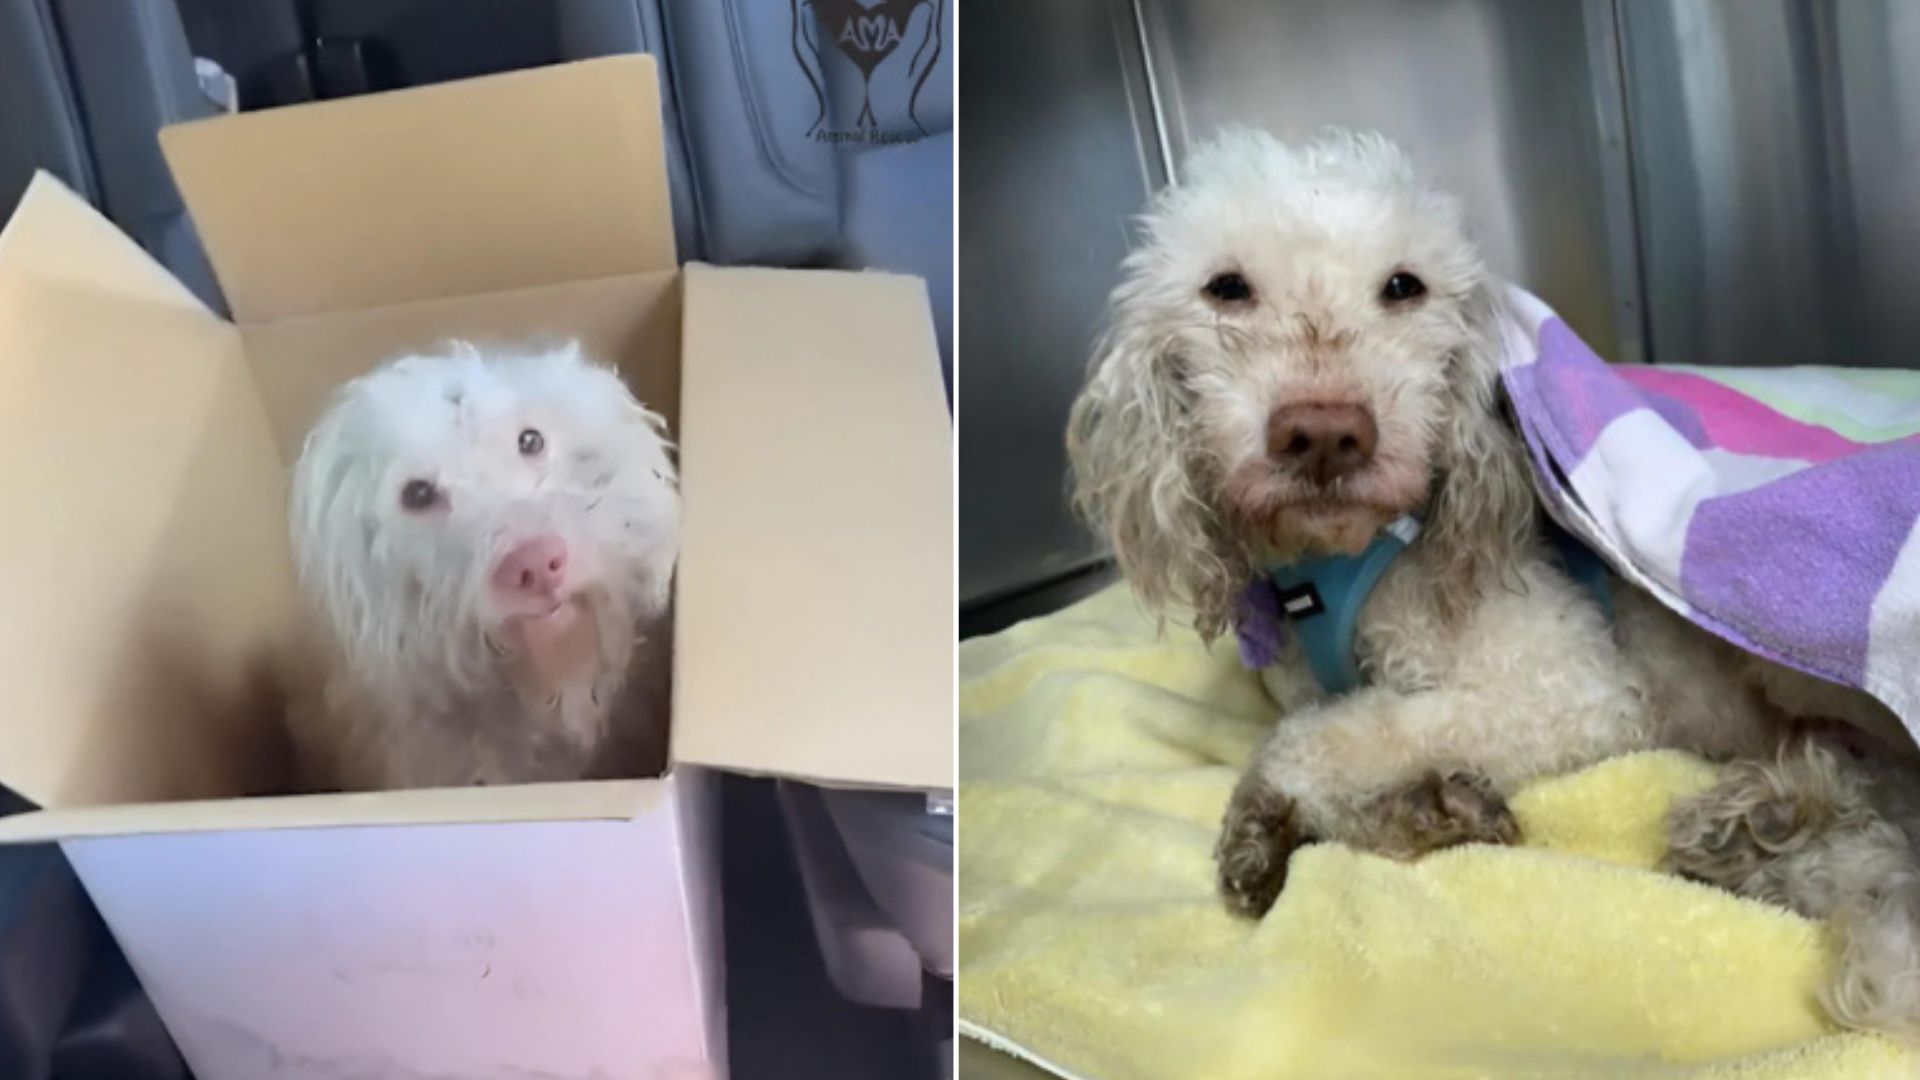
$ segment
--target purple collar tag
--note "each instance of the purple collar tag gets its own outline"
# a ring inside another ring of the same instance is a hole
[[[1242,665],[1249,670],[1262,670],[1279,662],[1286,640],[1285,617],[1281,609],[1277,592],[1269,579],[1263,575],[1251,580],[1236,602],[1234,626]]]

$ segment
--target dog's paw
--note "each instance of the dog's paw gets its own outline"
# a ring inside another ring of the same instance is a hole
[[[1442,774],[1437,772],[1377,797],[1367,804],[1360,815],[1367,835],[1364,846],[1375,853],[1398,859],[1413,859],[1439,849],[1470,843],[1509,845],[1519,841],[1520,829],[1504,798],[1483,775],[1461,772]]]
[[[1669,847],[1663,867],[1686,878],[1749,895],[1764,886],[1761,871],[1782,855],[1804,848],[1834,817],[1816,785],[1804,792],[1796,791],[1788,769],[1746,760],[1726,767],[1718,784],[1675,805],[1666,820]]]
[[[1233,914],[1253,918],[1261,917],[1272,907],[1284,885],[1289,857],[1294,849],[1307,842],[1292,800],[1251,774],[1241,781],[1230,800],[1215,853],[1219,892]]]

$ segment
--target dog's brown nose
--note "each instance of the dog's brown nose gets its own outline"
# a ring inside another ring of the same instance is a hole
[[[1284,406],[1271,413],[1267,429],[1267,450],[1271,458],[1322,485],[1360,470],[1373,459],[1379,433],[1371,413],[1360,405],[1304,403]]]

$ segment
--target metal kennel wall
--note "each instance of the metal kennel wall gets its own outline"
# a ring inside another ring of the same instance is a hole
[[[961,191],[961,587],[963,608],[976,614],[1098,569],[1104,554],[1067,512],[1061,432],[1135,215],[1151,190],[1177,179],[1191,147],[1224,122],[1256,124],[1295,140],[1329,124],[1374,128],[1399,141],[1438,182],[1463,198],[1492,267],[1546,298],[1602,355],[1631,362],[1913,366],[1920,361],[1920,307],[1907,294],[1920,275],[1920,5],[1906,0],[1347,0],[963,0]]]

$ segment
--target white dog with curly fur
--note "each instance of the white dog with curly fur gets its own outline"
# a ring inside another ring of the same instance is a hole
[[[1502,797],[1531,778],[1569,771],[1633,749],[1676,746],[1732,763],[1717,787],[1673,810],[1669,865],[1690,876],[1837,921],[1846,957],[1825,999],[1834,1016],[1846,1023],[1920,1037],[1920,876],[1912,837],[1914,781],[1886,782],[1907,739],[1895,719],[1868,698],[1748,658],[1614,579],[1612,613],[1570,578],[1543,537],[1523,447],[1498,411],[1498,362],[1503,290],[1480,260],[1454,201],[1419,184],[1400,152],[1380,137],[1334,133],[1295,151],[1259,133],[1233,132],[1202,150],[1147,215],[1145,243],[1127,259],[1104,341],[1071,418],[1069,441],[1079,507],[1105,532],[1125,577],[1150,609],[1188,619],[1209,639],[1233,629],[1242,592],[1272,568],[1367,550],[1390,522],[1416,518],[1419,535],[1391,562],[1359,609],[1350,653],[1360,684],[1339,694],[1324,689],[1295,637],[1263,676],[1284,715],[1231,797],[1217,853],[1220,887],[1233,910],[1262,915],[1281,892],[1290,851],[1322,838],[1405,859],[1460,842],[1513,842],[1518,831]],[[1892,734],[1884,744],[1839,725],[1795,722],[1815,716]]]
[[[678,550],[679,497],[662,418],[639,404],[614,372],[585,361],[577,346],[534,352],[487,352],[459,343],[443,353],[400,358],[345,386],[309,436],[293,477],[291,523],[299,576],[331,644],[330,671],[322,697],[295,709],[295,739],[303,763],[318,786],[376,789],[644,774],[658,768],[666,694],[670,588]]]

